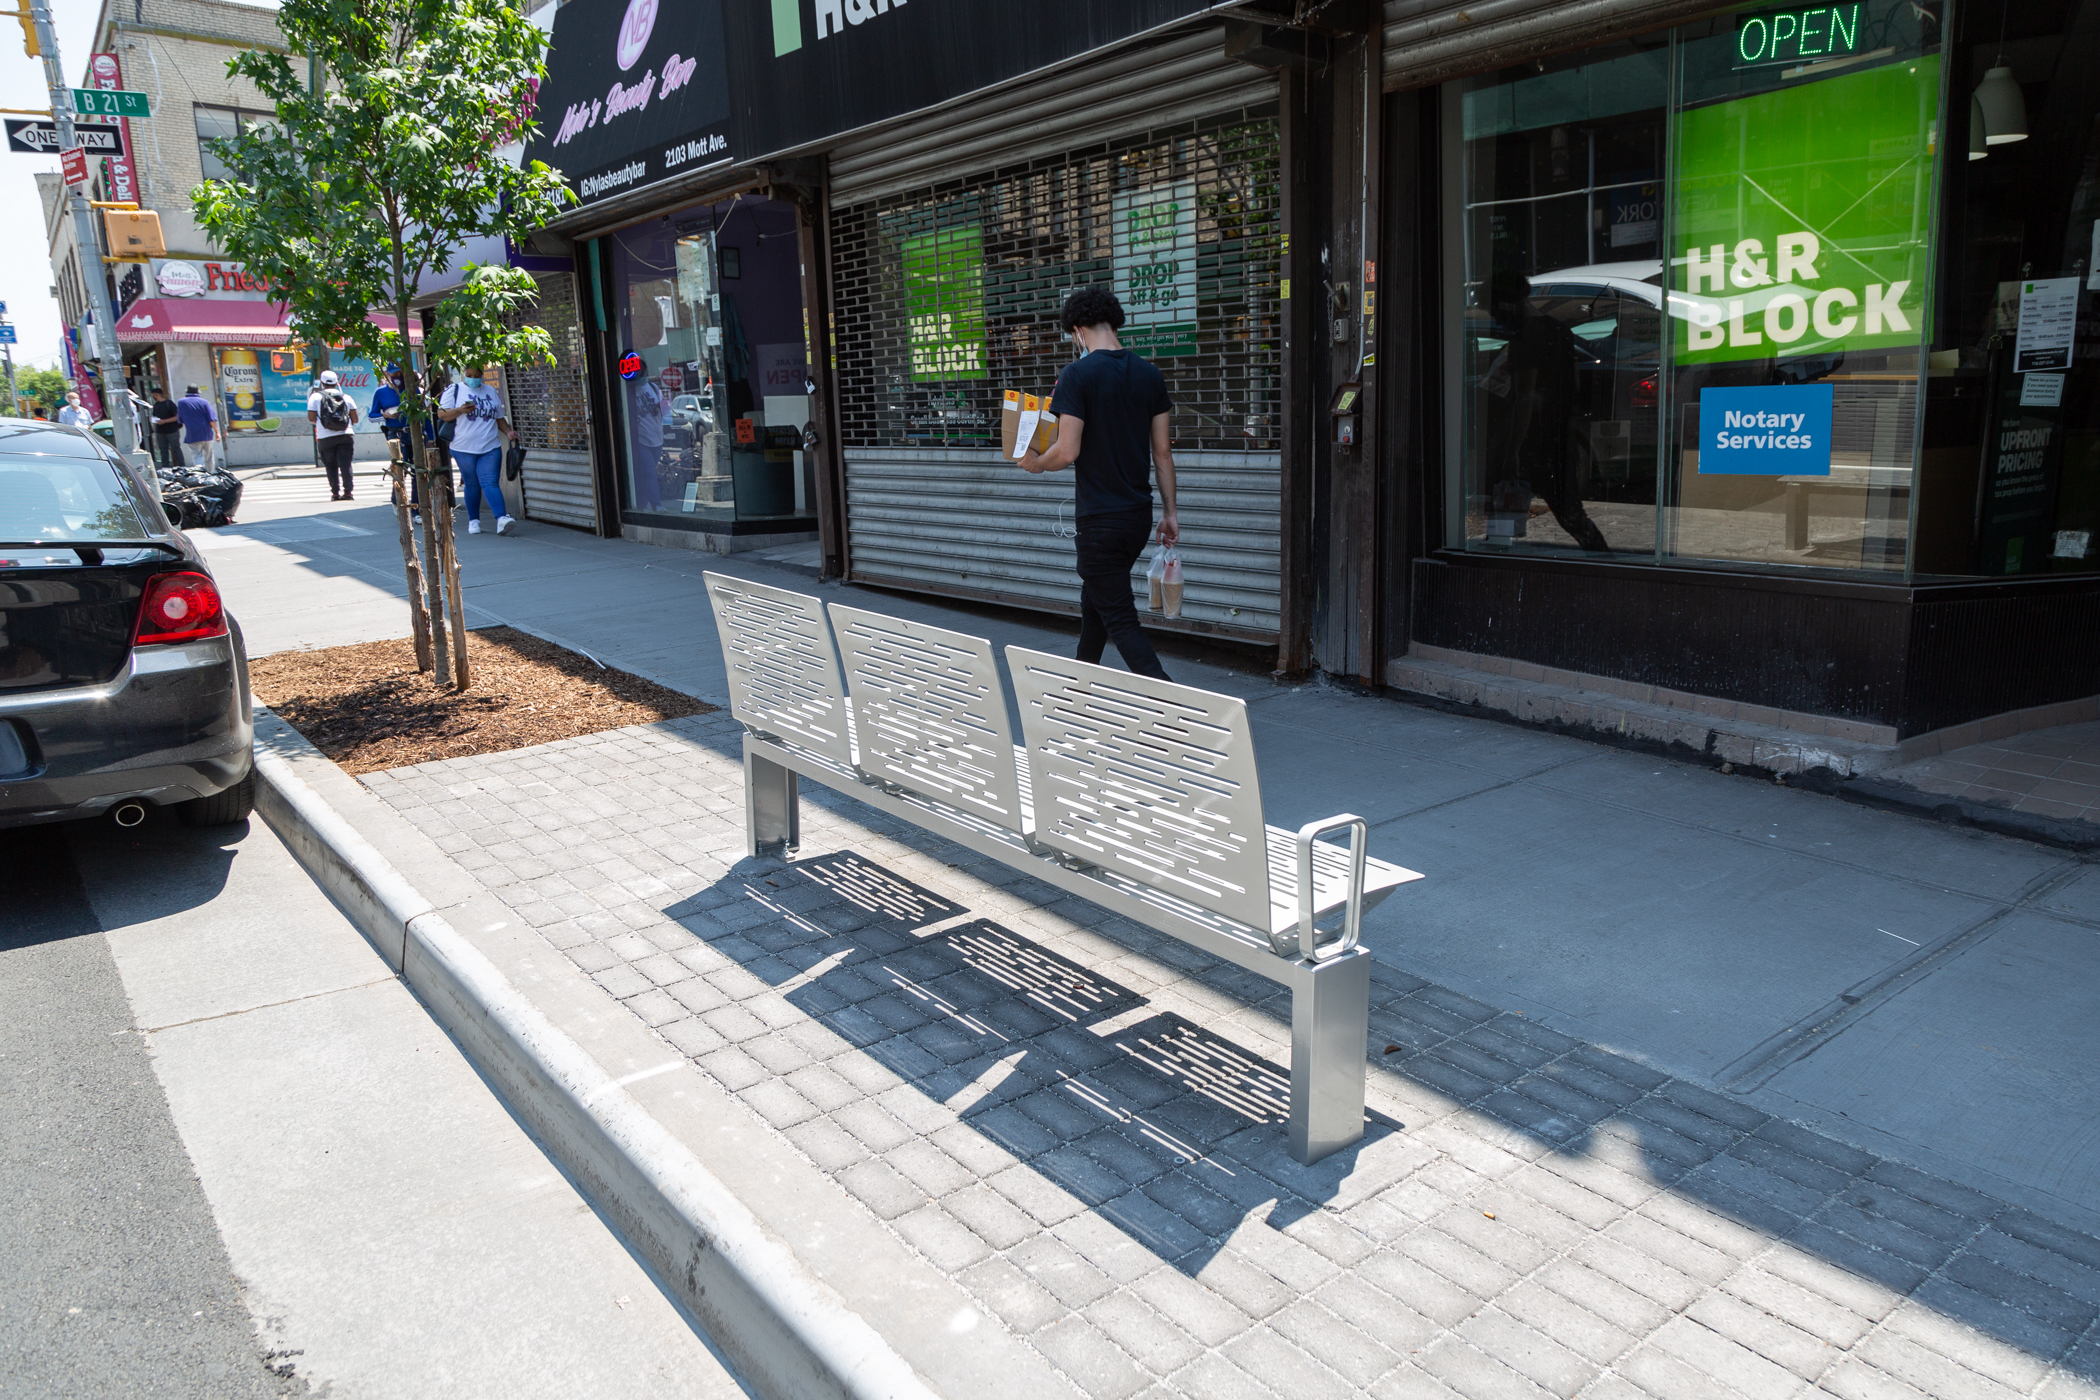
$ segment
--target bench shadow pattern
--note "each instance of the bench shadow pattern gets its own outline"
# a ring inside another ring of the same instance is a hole
[[[2100,1380],[2100,1243],[2019,1208],[1857,1150],[1391,968],[1373,968],[1370,1045],[1373,1124],[1362,1143],[1306,1169],[1288,1158],[1278,1117],[1288,1056],[1288,999],[1270,983],[836,794],[808,793],[804,860],[743,857],[734,726],[717,715],[583,738],[505,758],[437,763],[427,787],[379,786],[440,841],[482,831],[478,870],[523,917],[1090,1394],[1400,1391],[1408,1377],[1476,1394],[1575,1393],[1609,1373],[1658,1395],[1821,1388],[1843,1394],[2076,1394]],[[476,814],[444,785],[471,775],[485,794],[507,782],[551,789],[551,802],[510,797]],[[614,803],[602,784],[615,768],[631,793]],[[617,895],[590,884],[599,865],[621,879]],[[576,845],[615,855],[569,865]]]

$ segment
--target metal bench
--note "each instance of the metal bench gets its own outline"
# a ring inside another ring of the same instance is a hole
[[[1366,822],[1346,814],[1290,831],[1265,825],[1245,703],[1234,698],[1011,646],[1006,650],[1025,742],[1015,745],[1006,697],[989,641],[715,573],[705,575],[725,656],[732,715],[742,723],[750,852],[799,848],[799,780],[819,782],[1287,987],[1292,993],[1290,1152],[1307,1165],[1363,1136],[1369,955],[1358,946],[1362,912],[1418,873],[1368,857]],[[1346,829],[1347,849],[1317,838]]]

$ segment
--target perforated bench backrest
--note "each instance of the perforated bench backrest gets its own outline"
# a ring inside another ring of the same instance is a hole
[[[832,604],[829,610],[846,669],[861,770],[1019,833],[1025,832],[1010,722],[994,655],[988,641],[907,620]]]
[[[723,648],[733,716],[756,729],[787,738],[845,764],[852,764],[843,679],[823,603],[814,597],[710,572],[704,575]]]
[[[1245,705],[1238,699],[1011,646],[1006,653],[1022,719],[1038,843],[1120,873],[1255,928],[1266,930],[1270,923],[1268,865],[1261,799]]]

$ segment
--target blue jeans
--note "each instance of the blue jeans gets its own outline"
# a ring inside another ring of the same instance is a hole
[[[463,484],[466,515],[470,521],[479,519],[482,500],[485,496],[490,500],[495,517],[498,521],[508,515],[501,488],[503,452],[500,447],[481,453],[452,453],[453,460],[459,471]]]

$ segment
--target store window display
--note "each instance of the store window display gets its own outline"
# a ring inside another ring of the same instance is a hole
[[[1863,0],[1797,12],[1749,7],[1650,35],[1445,86],[1449,279],[1446,411],[1454,425],[1446,526],[1449,543],[1477,550],[1669,561],[1714,561],[1903,575],[1910,566],[1911,518],[1939,195],[1941,62],[1938,6]]]
[[[613,351],[624,456],[624,506],[631,512],[696,526],[805,520],[814,517],[814,457],[802,447],[810,410],[796,208],[791,205],[743,196],[721,204],[684,210],[609,235],[618,299]]]

